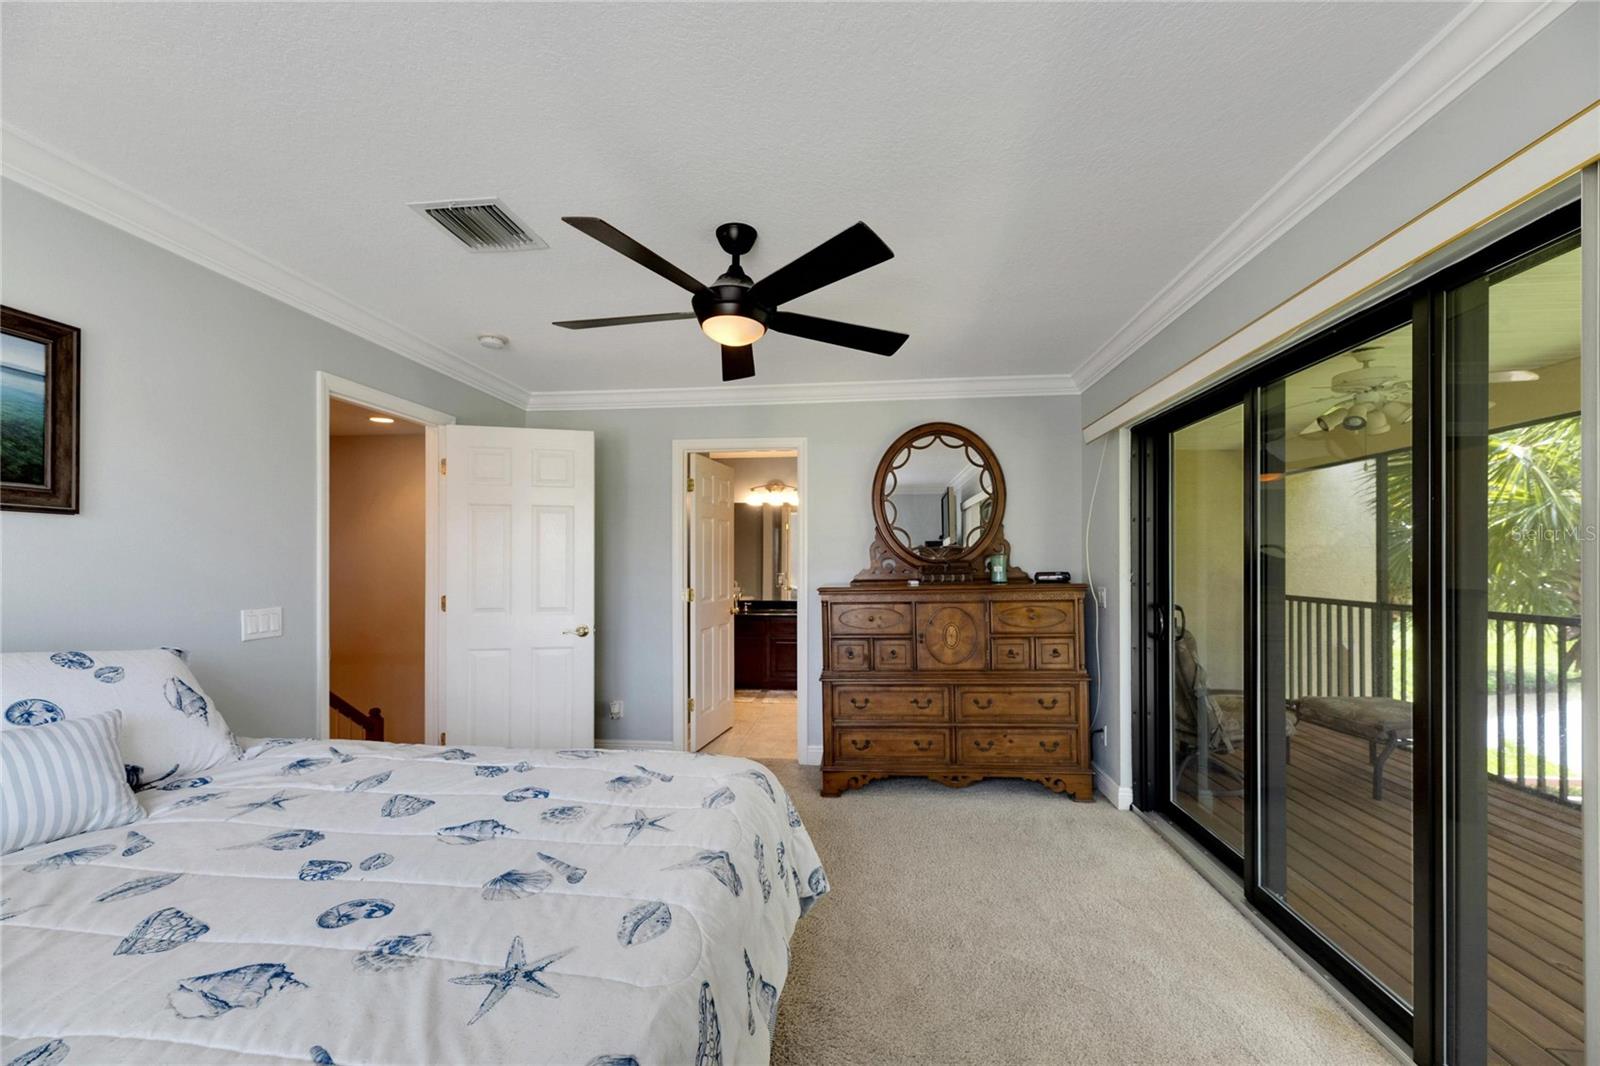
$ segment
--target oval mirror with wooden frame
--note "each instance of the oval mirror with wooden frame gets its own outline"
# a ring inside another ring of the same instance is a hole
[[[916,580],[950,582],[986,580],[985,558],[994,552],[1010,552],[1004,538],[1005,481],[999,462],[983,438],[967,428],[948,422],[931,422],[907,430],[888,447],[877,467],[872,484],[872,505],[876,531],[869,567],[857,576],[857,581]]]

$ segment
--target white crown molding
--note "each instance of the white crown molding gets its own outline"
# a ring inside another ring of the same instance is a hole
[[[1543,0],[1530,3],[1475,2],[1466,7],[1221,235],[1208,246],[1072,373],[1086,390],[1159,333],[1461,95],[1478,80],[1567,9],[1574,0]]]
[[[600,410],[875,402],[913,400],[1075,395],[1082,391],[1071,375],[1053,374],[873,381],[615,390],[592,390],[534,393],[527,402],[528,411]]]
[[[529,399],[527,389],[482,368],[408,330],[349,301],[304,276],[253,251],[180,212],[63,153],[10,126],[0,124],[0,175],[395,353],[521,409]]]

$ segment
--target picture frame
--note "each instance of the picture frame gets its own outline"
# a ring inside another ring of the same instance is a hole
[[[79,390],[80,330],[76,327],[9,307],[0,306],[0,510],[76,515],[79,510]]]

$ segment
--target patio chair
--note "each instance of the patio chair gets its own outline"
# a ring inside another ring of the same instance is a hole
[[[1236,690],[1215,690],[1210,688],[1205,667],[1200,663],[1194,632],[1185,630],[1174,643],[1174,700],[1172,720],[1176,754],[1182,754],[1174,770],[1175,784],[1193,765],[1200,779],[1197,792],[1213,795],[1242,795],[1243,780],[1238,771],[1214,757],[1220,754],[1231,754],[1243,741],[1245,730],[1245,710],[1243,693]],[[1209,789],[1209,776],[1214,773],[1237,782],[1240,787],[1221,790]],[[1286,759],[1288,754],[1288,739],[1293,737],[1298,719],[1293,710],[1285,710]]]
[[[1396,749],[1411,750],[1413,742],[1413,708],[1411,703],[1382,697],[1330,696],[1303,696],[1289,703],[1301,719],[1347,735],[1367,740],[1372,774],[1372,793],[1374,800],[1382,801],[1385,765]]]

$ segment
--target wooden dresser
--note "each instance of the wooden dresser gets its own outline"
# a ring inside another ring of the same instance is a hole
[[[823,794],[831,797],[889,775],[925,776],[951,786],[964,786],[989,776],[1032,779],[1081,801],[1093,801],[1088,690],[1083,641],[1086,586],[1024,582],[991,585],[977,582],[915,586],[882,581],[820,589],[824,665],[822,675],[824,725]]]

